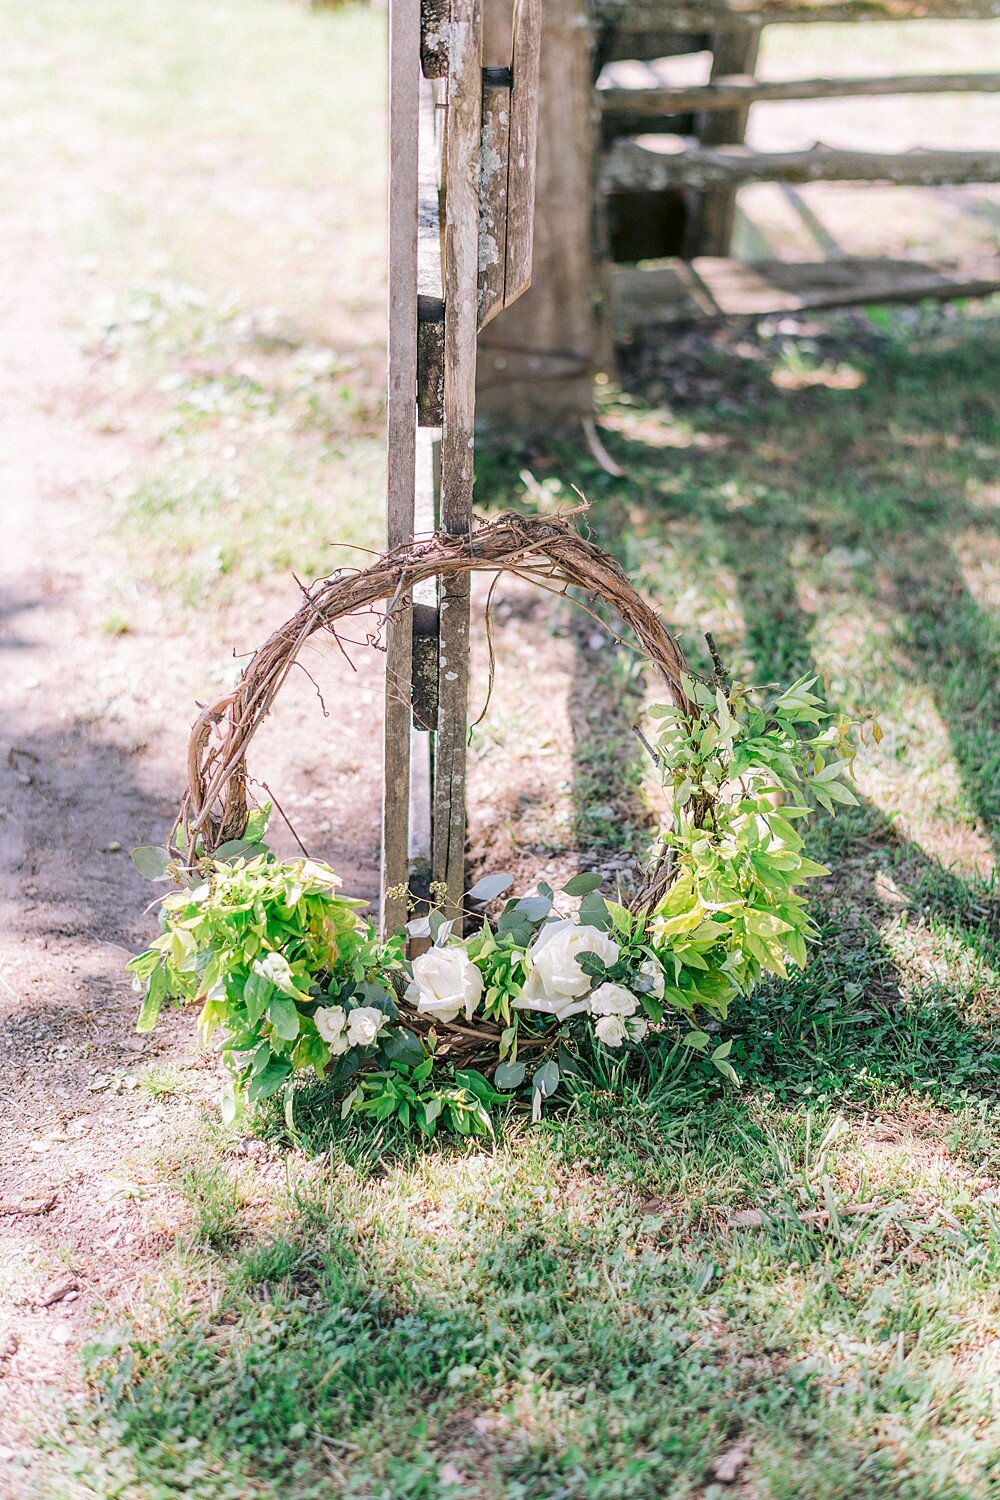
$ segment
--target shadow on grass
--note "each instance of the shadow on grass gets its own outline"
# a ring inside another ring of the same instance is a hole
[[[453,1497],[517,1500],[604,1500],[704,1494],[716,1459],[742,1436],[753,1440],[743,1490],[772,1500],[989,1495],[1000,1445],[991,1370],[974,1351],[1000,1268],[1000,1224],[972,1175],[1000,1166],[1000,1060],[993,1016],[998,949],[996,884],[942,864],[871,800],[819,829],[820,855],[833,868],[815,908],[822,939],[807,973],[764,986],[733,1015],[740,1094],[728,1093],[704,1065],[661,1051],[527,1131],[512,1117],[498,1143],[416,1142],[343,1122],[327,1089],[298,1090],[297,1143],[323,1164],[297,1182],[294,1153],[277,1223],[218,1258],[189,1263],[128,1329],[93,1351],[92,1379],[129,1473],[159,1493]],[[912,690],[928,696],[942,717],[970,811],[988,825],[997,813],[994,635],[952,549],[954,532],[993,524],[969,495],[986,480],[983,354],[995,335],[973,324],[955,348],[905,348],[897,338],[869,338],[862,391],[776,394],[764,362],[750,363],[724,414],[716,393],[688,425],[728,439],[728,448],[664,448],[607,434],[631,476],[627,486],[559,454],[534,461],[588,492],[599,535],[664,598],[671,618],[701,618],[700,587],[731,611],[726,649],[760,681],[815,670],[830,654],[824,631],[846,621],[843,660],[867,659],[856,621],[876,632],[871,683],[893,708]],[[615,652],[594,644],[580,631],[572,702],[580,847],[621,852],[623,822],[644,826],[632,721],[637,687]],[[937,1149],[949,1151],[950,1188],[912,1152],[880,1178],[861,1138],[867,1121],[930,1119]],[[508,503],[516,485],[498,462],[487,469],[479,497]],[[860,689],[846,668],[828,684],[832,697],[856,711]],[[837,1210],[864,1185],[878,1209],[854,1218]],[[280,1154],[289,1142],[277,1110],[259,1128]],[[633,415],[656,374],[632,381]],[[746,1204],[759,1216],[748,1229],[733,1227]],[[688,362],[710,377],[712,350]],[[611,815],[584,821],[595,802]]]

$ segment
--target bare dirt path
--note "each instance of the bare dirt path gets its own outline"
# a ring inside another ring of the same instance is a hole
[[[174,613],[156,591],[132,588],[108,523],[108,490],[148,458],[142,411],[133,405],[122,421],[93,418],[124,401],[107,358],[88,349],[57,243],[28,215],[0,221],[0,263],[7,269],[0,295],[0,1054],[0,1386],[0,1457],[10,1462],[26,1434],[17,1425],[46,1389],[73,1382],[90,1311],[172,1243],[147,1201],[141,1210],[120,1179],[130,1160],[165,1133],[165,1107],[141,1084],[151,1065],[172,1058],[198,1067],[192,1027],[177,1021],[149,1040],[134,1036],[134,1000],[122,965],[154,930],[144,909],[153,890],[137,877],[127,853],[135,844],[162,841],[178,794],[186,727],[230,641],[250,647],[294,605],[294,588],[258,590],[251,606],[227,613],[204,637],[197,618]],[[372,896],[376,860],[379,661],[371,652],[350,684],[350,705],[323,719],[306,682],[268,736],[265,759],[310,846],[336,861],[350,890]],[[347,665],[327,662],[320,682],[329,704],[347,691]],[[188,1101],[214,1093],[214,1072],[205,1063]],[[22,1480],[0,1468],[0,1494],[16,1493]]]

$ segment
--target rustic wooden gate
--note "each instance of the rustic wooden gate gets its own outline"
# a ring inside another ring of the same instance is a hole
[[[817,144],[808,150],[761,152],[742,144],[752,103],[809,99],[1000,92],[1000,74],[983,71],[767,81],[754,76],[762,28],[775,22],[861,24],[934,18],[985,21],[1000,16],[999,0],[669,0],[595,0],[604,52],[615,59],[644,59],[666,54],[680,38],[712,52],[711,81],[697,86],[668,85],[648,63],[646,80],[598,90],[605,148],[597,176],[601,195],[684,195],[691,210],[683,256],[607,270],[610,310],[616,333],[626,335],[640,326],[723,316],[751,316],[853,304],[983,295],[1000,288],[1000,259],[993,255],[958,264],[844,256],[801,264],[776,261],[740,262],[729,258],[737,190],[745,184],[841,181],[921,186],[1000,182],[1000,153],[995,150],[845,150]]]
[[[518,0],[514,13],[509,66],[482,68],[483,0],[391,0],[387,538],[389,548],[436,529],[459,534],[469,529],[472,513],[477,332],[523,291],[530,283],[541,0]],[[407,890],[424,888],[455,913],[464,888],[465,809],[470,603],[468,576],[416,592],[410,609],[394,610],[387,624],[382,847],[382,926],[389,931],[406,919]]]

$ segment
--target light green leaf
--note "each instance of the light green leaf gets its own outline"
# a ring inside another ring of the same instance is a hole
[[[136,1025],[136,1032],[143,1033],[151,1031],[155,1025],[163,1005],[167,997],[167,988],[165,968],[162,961],[149,976],[145,998]]]
[[[267,1008],[267,1015],[277,1036],[285,1040],[294,1040],[299,1033],[300,1019],[298,1011],[293,1001],[283,993],[277,993],[270,1001]]]

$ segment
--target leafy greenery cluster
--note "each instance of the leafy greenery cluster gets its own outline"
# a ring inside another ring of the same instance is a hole
[[[673,866],[666,894],[649,910],[636,912],[602,894],[600,876],[579,874],[559,894],[579,903],[575,912],[560,911],[555,890],[542,881],[533,895],[509,897],[491,919],[489,913],[514,883],[508,875],[487,875],[468,892],[472,930],[464,937],[435,909],[385,941],[339,888],[334,872],[310,860],[281,861],[264,844],[268,808],[256,812],[245,837],[182,866],[166,850],[138,849],[133,857],[143,873],[180,884],[162,903],[162,936],[128,965],[144,997],[138,1029],[150,1030],[166,1000],[201,1004],[200,1026],[206,1038],[223,1028],[222,1054],[233,1080],[225,1115],[284,1089],[289,1111],[293,1078],[308,1069],[343,1089],[341,1109],[433,1134],[441,1124],[466,1136],[491,1131],[493,1108],[524,1088],[535,1116],[558,1087],[605,1072],[606,1053],[628,1054],[648,1033],[672,1030],[671,1042],[705,1053],[729,1082],[740,1082],[728,1060],[730,1040],[712,1046],[712,1034],[737,996],[749,994],[765,971],[785,977],[789,963],[803,968],[813,931],[801,887],[826,871],[805,854],[801,829],[817,803],[828,810],[855,800],[848,786],[854,751],[853,725],[825,709],[810,678],[802,678],[764,708],[740,685],[684,681],[694,711],[655,706],[653,750],[668,794],[670,813],[659,856]],[[406,957],[407,938],[432,946],[421,955]]]
[[[686,680],[683,685],[696,709],[689,716],[669,705],[650,710],[659,727],[653,744],[670,800],[671,818],[662,840],[675,864],[676,878],[648,921],[649,936],[668,969],[665,1003],[692,1017],[699,1008],[723,1019],[736,996],[749,994],[766,970],[785,979],[788,964],[807,965],[807,941],[816,936],[800,887],[828,871],[807,856],[801,829],[818,804],[829,812],[857,801],[848,785],[855,754],[854,724],[846,716],[830,714],[814,690],[816,677],[802,677],[764,709],[755,703],[742,685],[724,686]]]

